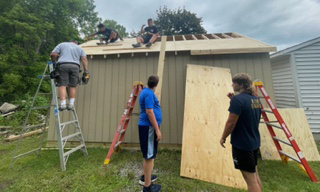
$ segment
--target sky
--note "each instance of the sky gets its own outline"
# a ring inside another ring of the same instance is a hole
[[[111,2],[106,0],[95,0],[97,15],[104,20],[109,19],[115,20],[120,24],[126,27],[128,33],[133,30],[139,30],[142,24],[146,24],[148,18],[152,18],[156,19],[157,15],[156,11],[162,6],[166,6],[170,9],[175,9],[179,7],[184,7],[189,11],[196,13],[198,17],[202,17],[203,21],[203,27],[210,33],[237,32],[275,46],[280,50],[320,36],[320,0],[223,0],[159,0],[155,1],[147,0],[120,0]]]

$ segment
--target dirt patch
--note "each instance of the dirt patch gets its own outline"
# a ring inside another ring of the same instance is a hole
[[[125,165],[125,166],[121,168],[119,175],[123,177],[127,177],[134,180],[139,180],[141,175],[143,175],[143,166],[142,162],[130,162]],[[152,174],[156,174],[158,173],[157,169],[154,169]]]
[[[2,191],[10,186],[13,182],[12,180],[5,180],[1,182],[0,183],[0,191]]]

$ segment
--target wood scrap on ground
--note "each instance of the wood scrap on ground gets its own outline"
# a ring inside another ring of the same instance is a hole
[[[26,133],[22,136],[23,138],[28,137],[33,135],[42,133],[43,131],[43,129],[40,129]],[[18,140],[20,137],[20,135],[13,135],[9,136],[9,137],[4,140],[6,141],[11,141]],[[47,127],[44,129],[46,130],[49,128]]]

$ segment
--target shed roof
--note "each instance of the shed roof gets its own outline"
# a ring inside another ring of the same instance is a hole
[[[267,44],[259,41],[240,34],[234,32],[232,33],[202,34],[188,35],[176,35],[167,37],[166,51],[176,52],[181,51],[190,51],[192,56],[193,55],[226,54],[241,53],[269,52],[276,52],[276,47]],[[136,43],[136,38],[127,38],[123,40],[125,41],[120,41],[106,45],[97,45],[98,40],[92,40],[80,45],[86,51],[87,55],[104,55],[119,54],[130,53],[132,54],[137,53],[156,52],[160,52],[160,45],[161,37],[159,37],[152,47],[148,48],[143,47],[139,48],[133,48],[131,44]]]
[[[320,42],[320,37],[319,37],[312,39],[299,44],[293,46],[277,52],[272,54],[271,53],[271,58],[277,57],[282,55],[286,55],[291,53],[302,48],[306,47],[315,43],[316,43]]]

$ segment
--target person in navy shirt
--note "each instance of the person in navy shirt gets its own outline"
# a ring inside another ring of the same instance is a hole
[[[148,20],[148,27],[145,27],[145,25],[142,25],[141,30],[141,32],[139,32],[143,35],[137,37],[137,43],[131,45],[135,48],[141,47],[141,43],[146,44],[146,47],[151,47],[152,45],[156,40],[159,35],[158,27],[154,26],[153,20],[151,18],[149,19]]]
[[[140,179],[139,183],[144,185],[143,191],[161,191],[161,185],[152,184],[153,181],[157,180],[157,176],[152,174],[154,162],[155,157],[156,158],[158,146],[158,141],[162,140],[162,135],[160,130],[160,126],[162,122],[162,112],[159,101],[157,97],[154,92],[158,84],[159,80],[158,76],[153,75],[148,78],[148,87],[144,88],[140,95],[140,111],[139,130],[139,134],[140,146],[143,156],[144,175]]]
[[[97,26],[99,30],[95,33],[88,36],[86,39],[89,39],[94,36],[99,35],[103,35],[104,37],[105,38],[100,38],[100,41],[105,41],[106,43],[106,44],[115,42],[116,41],[119,39],[123,41],[123,39],[117,31],[113,29],[109,28],[108,28],[103,24],[102,23]]]
[[[260,139],[259,126],[261,115],[261,104],[258,98],[254,94],[254,89],[252,85],[252,80],[250,76],[246,74],[236,74],[232,79],[233,83],[232,85],[235,92],[240,92],[235,97],[234,93],[229,93],[228,96],[231,100],[229,110],[230,113],[220,143],[223,148],[227,137],[231,134],[232,153],[234,162],[235,168],[240,170],[247,184],[249,192],[262,192],[262,186],[260,178],[257,171],[258,153],[260,145]]]

